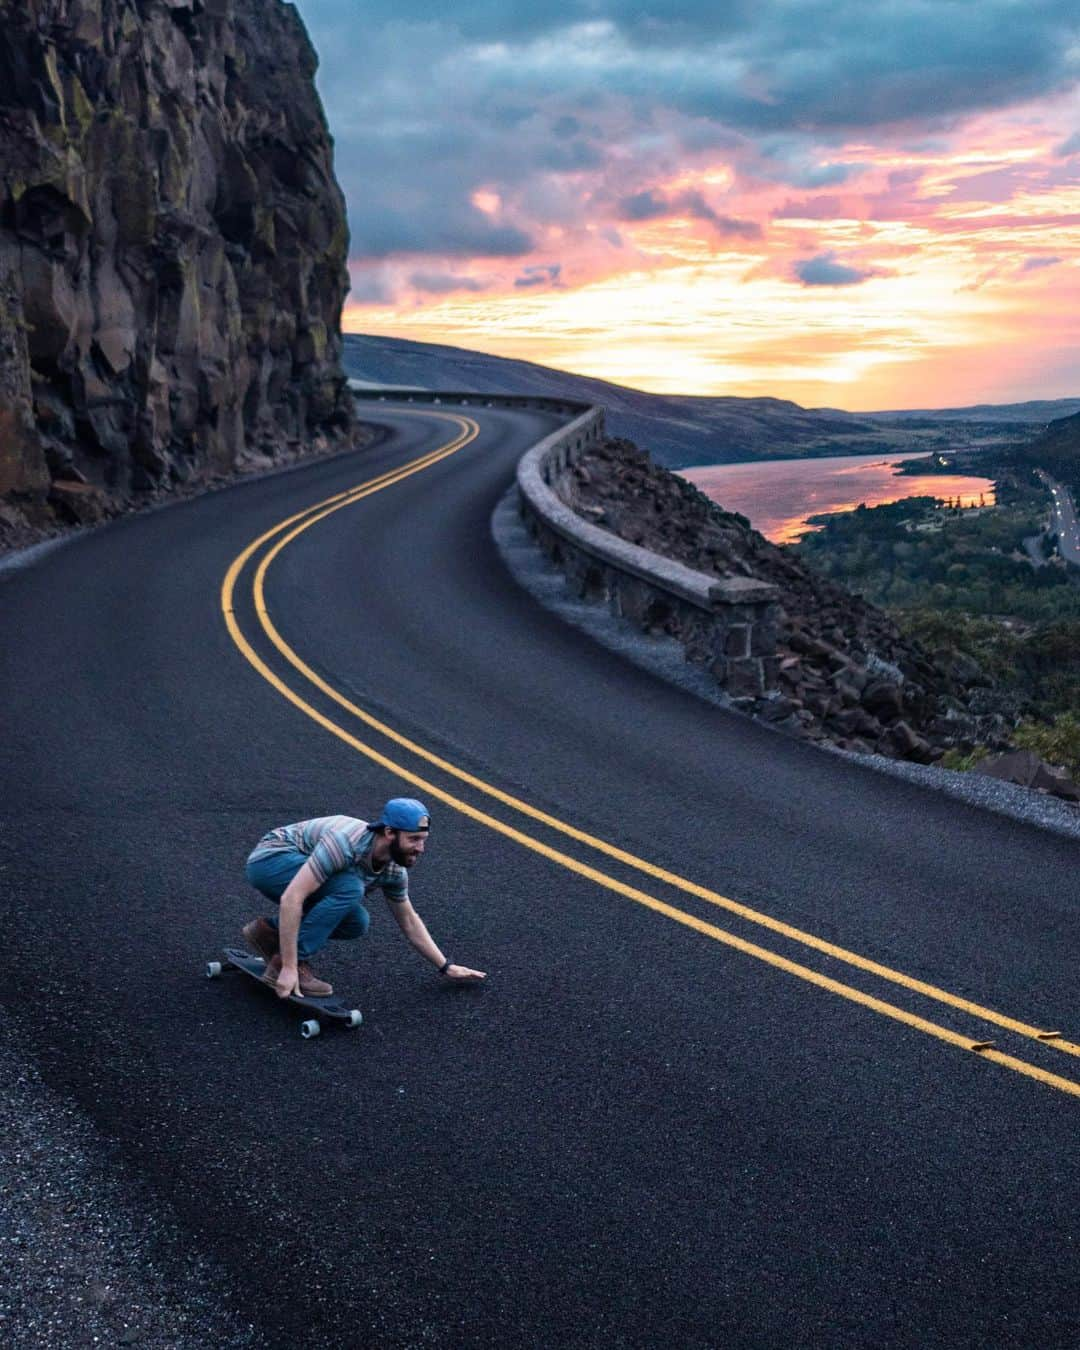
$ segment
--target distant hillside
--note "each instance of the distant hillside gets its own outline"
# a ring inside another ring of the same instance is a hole
[[[983,404],[951,409],[882,411],[862,415],[871,419],[893,422],[910,422],[928,418],[934,422],[955,421],[986,423],[1039,424],[1044,426],[1056,419],[1062,419],[1080,412],[1080,398],[1066,398],[1055,400],[1041,400],[999,405]]]
[[[1026,447],[1026,452],[1029,457],[1036,458],[1046,454],[1066,457],[1074,464],[1080,461],[1080,410],[1079,413],[1052,421],[1041,436]]]
[[[348,376],[367,382],[468,392],[515,393],[569,397],[607,407],[609,431],[649,450],[657,461],[671,468],[769,458],[796,458],[841,454],[903,452],[936,447],[939,439],[921,429],[896,428],[835,409],[809,410],[781,399],[657,395],[519,360],[506,359],[463,349],[383,337],[345,334],[343,361]]]
[[[1013,462],[1029,468],[1040,468],[1067,484],[1074,493],[1080,492],[1080,413],[1051,422],[1039,436],[1015,450],[1009,458]]]

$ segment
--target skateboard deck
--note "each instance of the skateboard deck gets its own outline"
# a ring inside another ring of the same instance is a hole
[[[359,1009],[347,1007],[336,995],[321,996],[299,996],[295,993],[282,1000],[309,1012],[310,1016],[301,1023],[300,1032],[306,1039],[320,1034],[323,1021],[335,1022],[347,1027],[357,1028],[363,1020]],[[265,981],[266,961],[244,949],[226,948],[223,961],[207,962],[206,973],[209,978],[216,978],[229,971],[240,971],[256,980],[277,999],[273,985]]]

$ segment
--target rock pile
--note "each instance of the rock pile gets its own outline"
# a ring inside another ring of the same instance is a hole
[[[1012,723],[976,697],[986,678],[973,662],[941,662],[902,635],[887,614],[808,569],[788,551],[769,542],[740,515],[724,511],[684,479],[652,463],[648,456],[627,441],[610,440],[585,454],[557,487],[571,509],[625,539],[715,577],[750,577],[779,586],[782,592],[775,689],[763,698],[734,700],[743,710],[803,736],[851,750],[930,763],[952,747],[968,752],[976,743],[1006,749]]]
[[[347,290],[345,205],[333,176],[331,142],[313,82],[316,59],[294,6],[272,0],[0,0],[0,506],[3,526],[93,520],[134,496],[232,472],[251,459],[268,459],[348,433],[353,415],[340,362],[339,316]]]

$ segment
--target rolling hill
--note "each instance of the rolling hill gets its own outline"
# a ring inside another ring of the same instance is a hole
[[[658,462],[671,468],[766,459],[980,448],[1007,440],[1024,439],[1054,416],[1080,409],[1080,400],[955,410],[938,415],[932,412],[855,414],[832,408],[807,409],[785,399],[659,395],[531,363],[459,348],[379,336],[345,334],[343,364],[349,377],[364,383],[473,393],[511,393],[567,397],[607,407],[609,431],[647,448]]]

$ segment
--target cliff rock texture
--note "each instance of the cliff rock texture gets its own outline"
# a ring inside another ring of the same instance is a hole
[[[317,61],[296,10],[280,0],[0,0],[0,510],[9,524],[16,511],[33,524],[88,519],[157,489],[210,478],[347,432],[353,415],[340,362],[339,314],[348,288],[344,202],[333,175],[331,142],[313,81]]]

